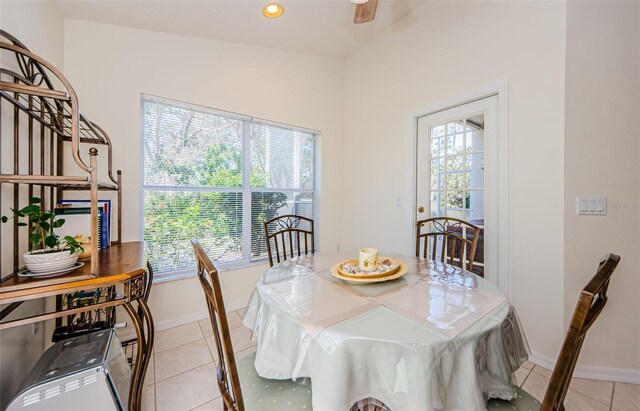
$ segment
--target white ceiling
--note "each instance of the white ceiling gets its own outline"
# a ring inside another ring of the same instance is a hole
[[[269,1],[241,0],[212,0],[204,1],[182,0],[128,0],[64,0],[56,2],[65,17],[170,33],[270,47],[331,56],[345,57],[372,38],[386,29],[425,1],[395,0],[380,0],[375,21],[370,23],[355,25],[353,21],[355,5],[348,0],[279,0],[286,7],[283,16],[276,19],[267,19],[261,15],[261,7]]]

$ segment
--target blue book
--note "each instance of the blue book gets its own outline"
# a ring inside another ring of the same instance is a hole
[[[102,249],[106,249],[108,247],[107,242],[107,233],[106,214],[103,212],[99,214],[99,233],[101,237],[101,247]]]

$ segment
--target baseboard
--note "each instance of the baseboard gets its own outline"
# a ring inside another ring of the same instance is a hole
[[[530,356],[529,361],[533,363],[549,370],[553,370],[555,366],[555,359],[545,356],[534,351],[532,351]]]
[[[640,384],[640,370],[583,365],[577,365],[575,370],[573,376],[577,378],[612,381],[636,384]],[[555,366],[555,359],[548,357],[534,351],[528,361],[552,371]]]
[[[160,331],[175,327],[186,324],[203,319],[208,318],[208,311],[199,311],[192,313],[186,315],[165,320],[159,321],[154,321],[154,325],[155,331]],[[246,301],[236,301],[226,304],[226,311],[234,311],[240,309],[245,308],[247,303]]]

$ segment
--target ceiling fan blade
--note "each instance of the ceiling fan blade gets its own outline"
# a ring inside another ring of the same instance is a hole
[[[366,3],[358,4],[356,6],[354,18],[354,24],[366,23],[374,20],[378,3],[378,0],[368,0]]]

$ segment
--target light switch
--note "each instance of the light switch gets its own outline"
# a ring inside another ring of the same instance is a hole
[[[606,197],[577,197],[577,215],[607,215],[607,201]]]

